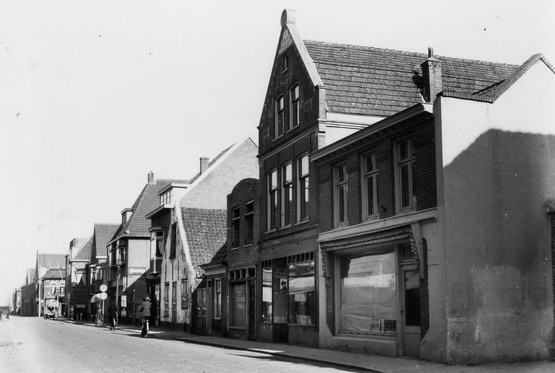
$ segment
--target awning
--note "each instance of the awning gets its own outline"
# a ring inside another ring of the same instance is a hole
[[[419,259],[417,246],[413,236],[412,230],[410,226],[401,227],[387,230],[350,237],[343,238],[335,240],[325,241],[320,243],[320,249],[322,254],[323,264],[323,273],[326,278],[328,276],[327,269],[327,252],[361,248],[376,245],[388,243],[401,240],[408,240],[410,243],[411,251],[417,263],[419,263]]]

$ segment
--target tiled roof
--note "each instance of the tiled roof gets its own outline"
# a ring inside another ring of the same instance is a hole
[[[160,202],[158,192],[160,190],[170,183],[182,181],[178,180],[161,179],[152,184],[146,184],[139,196],[134,203],[132,207],[132,213],[128,220],[125,224],[119,226],[119,228],[112,238],[112,240],[124,234],[124,232],[128,231],[125,235],[137,237],[150,237],[149,230],[152,222],[145,216],[159,206]]]
[[[93,238],[92,236],[82,245],[81,249],[77,248],[78,252],[73,254],[73,259],[76,260],[90,260],[92,251],[93,243]]]
[[[61,280],[65,278],[66,276],[66,271],[64,267],[64,269],[60,269],[56,268],[57,269],[49,269],[43,277],[45,279],[54,279]]]
[[[65,268],[66,261],[65,254],[38,254],[38,268]]]
[[[184,228],[186,232],[188,244],[193,264],[198,272],[203,273],[199,266],[210,262],[216,253],[227,240],[227,211],[223,209],[210,209],[182,208],[182,213]]]
[[[98,223],[94,225],[94,231],[93,235],[94,239],[93,246],[93,254],[94,258],[92,258],[96,263],[96,256],[106,256],[107,254],[106,247],[108,243],[114,235],[119,228],[119,224],[104,224]]]
[[[422,76],[421,64],[428,58],[427,54],[377,48],[305,40],[304,43],[314,63],[326,89],[326,96],[329,111],[344,114],[388,116],[421,102]],[[519,66],[513,65],[438,56],[433,56],[442,62],[443,91],[474,96],[480,100],[480,92],[507,79]]]
[[[226,241],[214,255],[211,260],[208,264],[211,265],[216,265],[221,264],[226,262],[227,258],[227,243]]]

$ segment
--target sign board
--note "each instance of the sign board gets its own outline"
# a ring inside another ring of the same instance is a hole
[[[106,284],[102,284],[101,286],[100,284],[100,291],[104,293],[105,292],[107,291],[107,286]]]
[[[103,292],[99,294],[99,298],[102,300],[106,300],[107,298],[107,294],[104,292]]]
[[[131,275],[141,275],[146,272],[146,268],[142,267],[130,267],[128,270],[128,274]]]

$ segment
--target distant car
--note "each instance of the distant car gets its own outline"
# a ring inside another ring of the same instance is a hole
[[[55,317],[55,313],[51,310],[46,310],[44,314],[44,318],[47,319],[54,319]]]

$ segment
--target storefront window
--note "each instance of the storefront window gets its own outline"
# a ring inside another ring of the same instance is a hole
[[[236,327],[246,327],[246,283],[237,283],[231,285],[231,293],[232,295],[230,299],[231,312],[230,317],[230,325]]]
[[[313,324],[315,320],[315,276],[314,261],[308,261],[306,262],[295,263],[289,265],[289,323],[306,324]]]
[[[348,333],[371,333],[383,334],[394,333],[397,328],[397,295],[395,265],[395,254],[394,251],[378,255],[354,256],[346,256],[340,257],[340,292],[341,296],[340,315],[341,331]]]
[[[262,268],[262,298],[261,321],[264,323],[272,323],[272,268]]]

